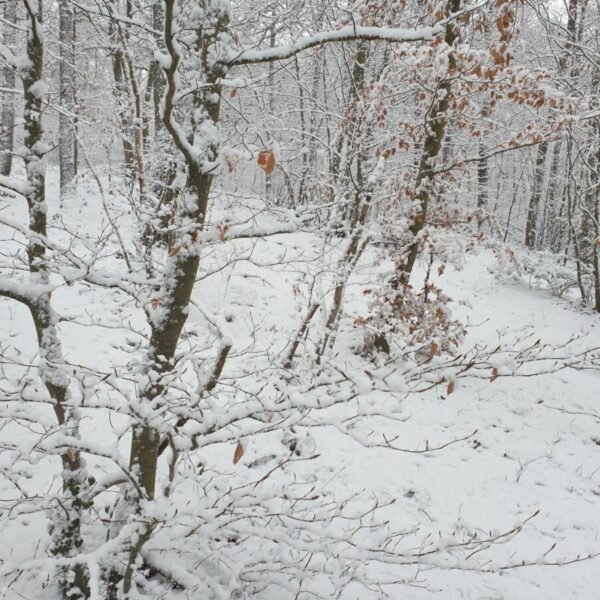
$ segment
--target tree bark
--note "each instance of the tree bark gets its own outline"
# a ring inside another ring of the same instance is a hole
[[[275,70],[274,63],[270,62],[268,66],[268,84],[269,88],[268,97],[268,113],[267,118],[268,124],[267,131],[268,143],[270,146],[273,142],[273,136],[272,125],[274,118],[274,113],[275,109],[274,102],[274,78]],[[274,188],[273,183],[274,171],[269,173],[265,173],[265,196],[267,203],[271,203],[275,201],[274,194]],[[270,31],[270,47],[275,48],[276,36],[275,24],[272,24]]]
[[[43,59],[44,51],[41,30],[42,24],[41,5],[38,9],[26,2],[29,23],[27,41],[27,55],[29,64],[21,68],[20,74],[23,84],[24,96],[25,164],[28,187],[25,195],[29,211],[29,229],[32,234],[29,239],[28,252],[30,278],[33,284],[49,284],[50,278],[46,258],[46,248],[43,241],[47,236],[47,206],[45,198],[45,162],[44,133],[41,119],[43,95],[40,91],[40,84],[43,78]],[[77,438],[79,427],[79,417],[76,410],[68,406],[69,393],[69,378],[63,367],[64,362],[57,329],[57,320],[48,293],[28,304],[34,322],[39,344],[40,364],[40,376],[54,404],[54,412],[66,435]],[[69,447],[61,456],[62,463],[63,495],[60,502],[60,508],[51,511],[52,554],[61,557],[69,557],[78,553],[81,545],[81,521],[84,504],[82,500],[82,489],[86,483],[85,469],[79,451]],[[64,598],[71,600],[80,600],[88,597],[87,573],[82,564],[60,571],[60,582]]]
[[[0,175],[9,176],[12,168],[12,157],[14,141],[15,115],[15,103],[16,81],[14,68],[6,65],[2,70],[4,90],[0,95],[2,101],[0,131]],[[16,29],[11,25],[16,24],[17,0],[7,0],[4,5],[3,14],[5,22],[3,26],[3,43],[9,48],[14,48],[16,43]]]
[[[124,42],[119,22],[110,20],[110,31],[113,45],[111,55],[111,59],[114,83],[114,94],[120,129],[120,136],[122,144],[125,172],[129,177],[135,173],[135,155],[133,137],[132,121],[133,121],[127,76],[127,70],[125,62],[125,54],[123,48]],[[118,0],[111,0],[113,9],[118,13]]]
[[[560,243],[561,229],[556,222],[560,211],[557,206],[557,200],[560,183],[559,176],[561,161],[561,142],[559,141],[554,144],[550,170],[550,176],[548,184],[548,191],[545,202],[540,243],[540,248],[548,247],[554,251],[559,252]]]
[[[539,144],[535,165],[535,169],[533,186],[528,208],[525,232],[525,244],[528,249],[533,250],[537,248],[538,226],[538,220],[540,209],[540,202],[542,195],[546,172],[546,159],[549,143],[545,141]]]
[[[61,202],[65,192],[75,176],[76,171],[75,158],[76,154],[75,149],[76,140],[75,131],[75,96],[76,80],[74,42],[74,8],[71,0],[59,0],[60,56],[59,72],[60,90],[59,145],[60,185]]]
[[[164,36],[165,46],[171,60],[165,71],[167,86],[164,103],[163,122],[187,167],[187,203],[179,205],[176,217],[179,234],[176,250],[169,253],[163,274],[162,284],[156,294],[155,306],[161,310],[161,319],[153,319],[150,313],[151,331],[147,360],[148,370],[156,375],[140,390],[140,401],[154,412],[164,405],[169,385],[166,380],[174,368],[174,359],[180,337],[188,315],[191,298],[199,266],[199,256],[193,245],[204,226],[213,178],[213,165],[218,157],[220,143],[218,137],[204,138],[207,129],[216,128],[220,117],[221,89],[219,81],[226,75],[227,67],[223,62],[213,60],[215,46],[226,34],[229,22],[229,11],[217,2],[207,2],[202,23],[195,31],[196,40],[192,51],[204,84],[193,94],[193,108],[186,139],[182,137],[182,128],[174,122],[175,103],[178,87],[178,74],[181,58],[175,39],[175,0],[166,0],[165,5]],[[129,465],[130,471],[136,478],[142,495],[133,499],[132,511],[140,513],[142,500],[152,500],[155,496],[161,434],[150,419],[140,419],[133,425]],[[114,572],[110,575],[112,589],[117,589],[120,579],[123,594],[126,598],[133,588],[133,572],[136,561],[153,528],[152,521],[142,522],[139,527],[137,542],[130,547],[126,568],[122,576]],[[195,154],[197,146],[203,149],[202,157]]]
[[[477,163],[477,208],[483,211],[487,209],[489,198],[489,179],[488,158],[486,158],[486,146],[484,138],[483,127],[479,143],[479,157]],[[481,120],[488,119],[489,107],[489,102],[487,96],[483,99],[483,105],[481,113]],[[478,227],[481,228],[482,221],[480,217],[478,220]]]
[[[398,266],[397,281],[393,287],[408,285],[419,251],[420,246],[418,237],[425,224],[428,212],[429,202],[433,192],[434,170],[434,163],[442,148],[447,126],[447,115],[451,90],[451,83],[450,79],[443,79],[437,86],[436,97],[426,115],[425,122],[426,134],[420,159],[415,183],[417,211],[409,228],[409,232],[412,240],[407,253]],[[457,32],[453,23],[447,23],[445,30],[445,43],[452,49],[457,38]],[[448,0],[448,13],[458,12],[461,7],[461,0]],[[456,68],[456,60],[455,53],[451,52],[448,57],[448,69],[451,74]]]

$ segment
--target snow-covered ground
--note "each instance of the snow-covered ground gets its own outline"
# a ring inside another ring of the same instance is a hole
[[[568,370],[532,378],[504,378],[492,382],[459,382],[449,397],[440,390],[425,397],[411,396],[403,405],[408,420],[397,429],[404,447],[423,447],[427,439],[431,446],[478,431],[470,440],[427,455],[397,454],[386,451],[363,451],[335,443],[327,454],[333,465],[337,464],[347,485],[371,491],[383,490],[397,498],[415,523],[445,532],[479,531],[481,535],[509,530],[537,511],[540,511],[500,553],[511,563],[545,558],[559,563],[584,555],[598,553],[600,546],[600,372]],[[499,283],[492,273],[495,258],[488,252],[468,256],[464,270],[447,272],[439,283],[455,301],[465,301],[468,306],[457,304],[453,312],[471,325],[465,346],[483,343],[493,347],[502,337],[529,330],[536,339],[559,344],[576,335],[586,335],[581,346],[592,346],[600,343],[600,320],[598,315],[578,313],[576,308],[522,282]],[[391,597],[415,600],[424,598],[484,600],[592,600],[599,597],[600,558],[564,567],[535,566],[484,575],[460,570],[437,570],[421,573],[424,590],[411,588],[393,593]]]
[[[305,469],[334,498],[352,497],[355,508],[395,501],[383,511],[392,530],[406,532],[395,551],[427,549],[427,544],[449,547],[475,535],[496,540],[460,561],[452,555],[404,567],[391,561],[371,568],[370,575],[386,583],[379,592],[350,583],[341,597],[349,599],[381,598],[384,591],[395,600],[485,600],[595,600],[600,597],[600,558],[564,564],[600,551],[600,371],[568,369],[540,376],[458,380],[450,396],[445,386],[400,398],[401,419],[382,425],[406,451],[364,447],[331,427],[297,431],[314,457]],[[196,299],[227,318],[234,337],[233,362],[254,361],[254,355],[277,357],[302,320],[311,261],[320,251],[319,237],[306,233],[279,235],[260,242],[245,241],[232,244],[240,260],[219,271],[218,264],[233,251],[228,244],[215,245],[205,257],[204,269],[216,273],[198,285]],[[453,313],[470,326],[463,348],[484,345],[493,348],[501,341],[525,337],[559,346],[574,336],[583,336],[560,354],[600,345],[600,319],[523,281],[502,282],[494,276],[494,256],[483,249],[466,257],[463,270],[447,269],[437,282],[453,299]],[[131,331],[144,329],[143,313],[125,295],[78,284],[57,289],[54,296],[57,310],[68,318],[60,327],[67,361],[100,370],[125,370],[138,359],[141,338]],[[13,518],[8,510],[15,491],[4,480],[0,482],[0,515],[4,528],[0,560],[13,564],[43,557],[48,540],[42,513]],[[211,446],[200,454],[204,464],[241,481],[254,481],[273,466],[268,457],[286,449],[269,435],[247,441],[243,460],[232,466],[233,444]],[[79,190],[85,206],[73,199],[53,225],[77,234],[80,245],[94,239],[107,221],[90,180]],[[5,356],[18,357],[22,364],[35,360],[33,329],[23,308],[3,299],[0,304],[1,339]],[[98,415],[83,422],[84,435],[100,443],[114,443],[120,417]],[[206,327],[200,312],[192,312],[187,328],[186,344],[205,353]],[[0,598],[39,598],[34,588],[13,578],[0,583]],[[57,474],[46,471],[43,460],[33,478],[21,482],[29,494],[46,490]],[[128,205],[123,198],[111,197],[112,216],[128,227]],[[288,592],[257,594],[257,599],[282,600],[295,597],[293,581]],[[10,200],[1,215],[23,219],[25,213]],[[348,310],[357,310],[365,302],[357,285]],[[15,434],[8,425],[0,431],[0,440]],[[54,230],[55,239],[67,239],[67,233]],[[11,247],[4,227],[1,244]],[[125,452],[127,435],[117,442]],[[533,561],[557,564],[531,567]],[[109,265],[113,258],[108,251],[103,263]],[[20,465],[3,464],[3,470]],[[252,255],[252,263],[240,259]],[[365,266],[358,277],[364,280]]]

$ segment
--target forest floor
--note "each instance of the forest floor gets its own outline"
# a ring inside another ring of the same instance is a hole
[[[385,590],[393,600],[597,600],[600,596],[600,558],[559,566],[516,566],[522,561],[565,563],[600,550],[600,372],[569,369],[539,376],[457,381],[454,392],[448,396],[443,386],[423,394],[411,394],[402,401],[402,420],[394,425],[399,444],[406,449],[434,448],[459,438],[467,438],[438,451],[415,453],[365,448],[335,430],[317,428],[309,433],[312,449],[320,455],[310,466],[332,493],[352,493],[365,498],[396,499],[390,518],[397,519],[396,528],[440,533],[448,544],[464,535],[501,536],[485,552],[497,572],[485,573],[487,559],[476,561],[478,569],[454,568],[451,562],[436,568],[381,566],[382,580],[403,580],[407,583],[387,586]],[[464,346],[485,345],[493,348],[499,341],[526,336],[559,346],[574,336],[584,335],[568,351],[600,345],[600,319],[567,300],[552,298],[546,291],[533,288],[524,279],[503,282],[494,276],[494,256],[483,249],[467,256],[462,270],[449,268],[437,282],[453,299],[453,314],[469,326]],[[253,344],[275,355],[281,350],[272,339],[288,340],[296,330],[307,303],[292,292],[306,285],[302,273],[320,245],[310,233],[275,236],[254,246],[254,264],[240,262],[204,282],[196,298],[233,318],[236,345]],[[141,309],[113,292],[78,284],[56,290],[56,309],[70,319],[60,326],[67,359],[101,369],[127,364],[139,338],[111,325],[144,327]],[[43,517],[39,514],[11,520],[3,509],[4,530],[0,559],[15,563],[41,557],[48,541]],[[58,207],[50,203],[55,237],[67,239],[62,227],[92,241],[106,220],[90,180],[79,187],[84,206],[73,198],[57,219]],[[25,310],[4,300],[0,304],[1,341],[18,350],[23,361],[35,360],[34,335]],[[268,439],[249,443],[236,471],[246,470],[268,451]],[[233,446],[211,448],[202,459],[216,461],[216,468],[232,471]],[[30,586],[1,582],[0,599],[39,598]],[[107,419],[85,423],[85,434],[101,441],[110,424]],[[342,598],[359,599],[384,597],[350,584]],[[44,472],[24,485],[30,491],[50,485],[56,474]],[[113,216],[127,223],[127,203],[111,196]],[[199,315],[190,317],[187,337],[202,336],[203,321]],[[347,311],[358,314],[364,302],[357,285]],[[26,213],[11,206],[2,213],[21,220]],[[2,503],[15,491],[0,481]],[[220,248],[204,264],[218,265]],[[4,426],[0,436],[11,436],[11,428]],[[295,597],[278,595],[269,600],[284,600]],[[511,569],[496,570],[502,563],[513,565]],[[500,535],[517,527],[518,535]],[[239,245],[246,252],[251,242]]]

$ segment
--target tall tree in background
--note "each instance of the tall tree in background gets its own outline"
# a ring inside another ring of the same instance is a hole
[[[556,110],[556,103],[547,117],[550,123],[567,118],[569,123],[560,139],[550,135],[540,143],[535,162],[525,226],[525,246],[531,250],[549,251],[556,254],[556,260],[573,273],[572,277],[563,274],[564,283],[556,288],[562,293],[570,287],[578,288],[581,301],[600,311],[600,269],[598,265],[598,182],[597,178],[598,144],[597,106],[598,88],[598,4],[584,0],[568,0],[562,9],[543,3],[532,3],[532,7],[545,32],[547,46],[554,63],[546,66],[555,73],[555,86],[563,97],[568,99],[569,110]]]
[[[105,0],[106,11],[113,17],[109,19],[109,35],[111,47],[111,57],[113,77],[113,89],[120,128],[119,134],[121,138],[125,172],[130,176],[135,173],[135,155],[133,125],[133,117],[135,106],[131,100],[132,87],[130,66],[131,66],[130,58],[127,54],[128,50],[128,31],[122,20],[118,18],[121,3],[117,0]],[[132,3],[127,0],[124,15],[126,19],[131,19]]]
[[[60,95],[59,136],[60,189],[62,195],[75,176],[77,171],[76,156],[76,131],[75,127],[76,117],[76,80],[75,57],[75,28],[74,3],[69,0],[59,0],[59,33],[60,53],[59,76]]]
[[[538,145],[534,176],[527,214],[525,230],[525,244],[527,248],[534,249],[539,247],[539,238],[540,204],[548,170],[547,159],[550,144],[549,140],[544,140]],[[569,0],[567,7],[567,22],[563,38],[558,41],[559,45],[556,69],[560,78],[565,80],[568,85],[572,76],[577,52],[576,46],[578,34],[581,31],[579,21],[582,5],[579,0]],[[544,6],[539,8],[544,11]],[[587,4],[587,0],[582,1]]]
[[[0,175],[6,176],[10,175],[12,164],[13,154],[15,119],[15,101],[16,87],[15,68],[8,63],[2,69],[2,89],[0,95],[2,103],[0,129]],[[16,32],[17,0],[5,0],[3,8],[4,21],[2,25],[3,42],[7,48],[15,49],[16,43]]]

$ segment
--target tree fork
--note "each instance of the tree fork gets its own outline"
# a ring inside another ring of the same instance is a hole
[[[163,122],[185,162],[188,172],[186,187],[194,201],[180,207],[176,217],[183,226],[178,251],[169,253],[162,284],[157,296],[163,313],[159,323],[153,324],[149,344],[149,369],[158,374],[158,381],[151,382],[140,392],[143,403],[156,405],[168,390],[161,379],[172,370],[177,346],[185,323],[200,262],[198,254],[193,245],[204,226],[213,178],[212,169],[207,166],[218,157],[218,140],[208,143],[201,161],[189,140],[181,136],[181,129],[173,121],[174,105],[177,89],[177,72],[180,62],[179,50],[174,39],[175,0],[166,0],[164,15],[164,36],[165,46],[171,58],[170,63],[165,69],[167,87],[164,99]],[[229,16],[227,12],[218,8],[208,12],[208,18],[213,17],[213,22],[199,24],[194,50],[199,57],[208,86],[196,93],[194,100],[195,116],[191,121],[194,134],[202,135],[202,127],[208,122],[216,128],[220,114],[220,86],[217,82],[225,75],[226,65],[212,62],[209,55],[220,36],[228,28]],[[144,495],[149,500],[154,499],[161,437],[149,421],[142,420],[133,427],[130,455],[130,471],[136,475]],[[133,567],[154,526],[148,521],[141,526],[138,540],[131,546],[125,571],[122,577],[113,570],[109,576],[112,590],[118,589],[120,578],[123,592],[127,597],[132,588]],[[135,512],[142,498],[137,497]]]

